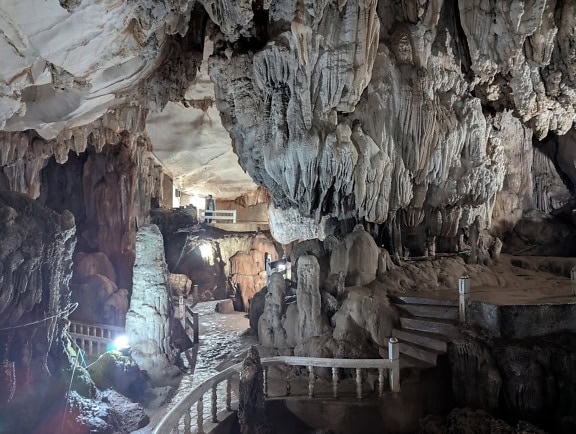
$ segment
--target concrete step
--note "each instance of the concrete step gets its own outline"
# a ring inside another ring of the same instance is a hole
[[[458,307],[459,303],[457,299],[451,299],[449,300],[445,299],[410,296],[396,295],[391,296],[392,300],[397,302],[398,305],[403,303],[410,304],[419,304],[443,306],[453,306]]]
[[[450,339],[442,335],[411,330],[397,329],[393,329],[392,335],[397,338],[400,342],[413,343],[437,351],[446,352],[448,343]]]
[[[407,343],[400,343],[399,348],[400,353],[421,361],[426,362],[436,367],[438,356],[444,353],[438,351],[429,349],[415,344]]]
[[[400,303],[395,305],[403,311],[407,312],[413,316],[444,319],[458,320],[459,316],[459,308],[454,306],[441,305],[419,304],[414,304]]]
[[[400,317],[401,325],[403,329],[422,331],[430,333],[442,334],[448,336],[452,336],[458,334],[458,328],[453,321],[445,320],[434,318],[416,317],[412,318],[406,317]]]
[[[435,367],[431,364],[404,354],[400,355],[400,369],[414,368],[421,369],[427,369]],[[400,376],[402,382],[402,378],[403,379],[402,375]]]

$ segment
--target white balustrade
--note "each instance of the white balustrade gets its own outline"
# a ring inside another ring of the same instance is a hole
[[[237,210],[210,210],[198,209],[198,219],[201,223],[208,219],[211,222],[227,222],[236,223]]]
[[[267,393],[269,366],[283,365],[287,366],[286,387],[286,396],[290,395],[291,367],[306,367],[308,371],[308,394],[310,398],[314,397],[316,379],[315,368],[330,368],[332,373],[332,393],[334,398],[338,398],[339,369],[355,369],[356,391],[357,399],[362,399],[362,371],[366,369],[377,369],[379,373],[378,395],[382,396],[384,392],[384,371],[388,369],[390,390],[396,393],[400,392],[399,365],[399,353],[398,342],[396,338],[391,338],[389,342],[389,359],[340,359],[297,357],[282,356],[260,359],[264,369],[263,387]],[[218,422],[217,393],[217,388],[220,383],[226,382],[226,411],[232,411],[231,394],[231,380],[242,368],[242,362],[226,369],[203,382],[180,401],[163,418],[152,434],[167,434],[179,431],[180,426],[184,426],[184,432],[188,433],[191,425],[190,419],[191,409],[195,403],[197,407],[196,424],[198,434],[204,434],[204,407],[203,398],[208,391],[212,391],[211,402],[212,423]]]
[[[123,327],[100,324],[89,324],[77,322],[70,322],[69,328],[68,330],[71,337],[81,349],[85,352],[87,356],[98,356],[106,351],[108,346],[112,344],[115,338],[125,333]]]

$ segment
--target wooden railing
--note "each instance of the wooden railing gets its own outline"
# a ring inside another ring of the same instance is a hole
[[[356,397],[362,400],[362,369],[377,369],[379,373],[379,380],[378,391],[380,398],[383,394],[385,379],[384,371],[388,369],[390,390],[395,393],[400,392],[399,363],[399,354],[398,341],[392,337],[389,342],[389,359],[341,359],[294,357],[284,356],[265,358],[261,360],[264,370],[264,392],[267,397],[268,390],[268,366],[282,365],[306,367],[308,371],[308,398],[314,398],[315,384],[316,379],[314,368],[332,368],[332,393],[334,398],[338,398],[339,369],[355,369]],[[226,381],[226,392],[225,407],[228,412],[232,412],[232,392],[231,381],[233,376],[238,374],[242,367],[241,362],[215,375],[203,382],[180,401],[165,415],[153,432],[153,434],[179,434],[181,426],[185,434],[192,433],[192,408],[196,403],[196,425],[198,434],[204,434],[204,395],[211,390],[211,414],[213,423],[218,423],[218,404],[217,393],[218,385]],[[286,379],[286,395],[291,395],[291,377],[289,372]]]
[[[85,352],[87,356],[98,356],[106,351],[107,351],[109,345],[111,345],[116,337],[124,334],[124,330],[122,327],[100,324],[90,324],[75,322],[70,322],[69,331],[70,335],[81,349]]]
[[[192,310],[192,305],[188,304],[184,301],[184,297],[180,296],[178,297],[172,297],[177,307],[178,315],[177,315],[182,325],[183,329],[187,332],[188,336],[191,336],[194,344],[199,344],[199,317],[198,313]],[[198,295],[198,285],[194,285],[194,299],[197,299]]]
[[[236,223],[236,210],[210,210],[198,209],[198,221],[203,223],[206,219],[212,222],[227,222]]]

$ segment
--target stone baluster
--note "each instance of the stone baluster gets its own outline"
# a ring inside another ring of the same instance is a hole
[[[392,337],[389,341],[389,358],[392,362],[392,368],[390,369],[390,373],[389,378],[391,391],[396,393],[400,391],[400,368],[399,361],[400,363],[399,354],[399,344],[396,338]]]
[[[184,434],[191,434],[191,430],[192,420],[191,416],[190,411],[187,411],[184,417]]]
[[[286,377],[286,396],[290,396],[291,392],[291,368],[289,365],[287,370]]]
[[[468,276],[464,276],[459,278],[459,317],[460,323],[465,323],[466,319],[466,309],[468,302],[470,294],[470,280]]]
[[[309,398],[313,398],[314,396],[315,379],[314,368],[313,366],[308,366],[309,376],[309,386],[308,384],[309,392]]]
[[[384,369],[380,368],[382,369],[377,370],[379,371],[379,378],[378,376],[379,386],[378,390],[379,392],[379,397],[382,397],[384,392]]]
[[[203,412],[204,408],[203,401],[204,396],[201,396],[197,403],[197,420],[198,434],[204,434],[203,425]]]
[[[264,367],[263,370],[263,386],[264,396],[267,397],[268,397],[268,367]]]
[[[211,404],[212,423],[216,423],[218,422],[217,415],[217,384],[212,385]]]
[[[229,378],[227,379],[226,390],[226,410],[228,411],[232,411],[231,403],[231,399],[232,385],[231,378]]]
[[[362,399],[362,381],[361,368],[356,368],[356,389],[357,397],[358,399]]]
[[[338,375],[338,368],[333,366],[332,371],[332,382],[333,396],[334,398],[338,398],[338,384],[339,380]]]

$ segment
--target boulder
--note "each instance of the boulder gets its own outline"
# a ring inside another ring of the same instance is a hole
[[[330,274],[337,274],[340,272],[344,272],[346,276],[345,282],[346,286],[364,286],[375,280],[377,272],[379,268],[379,260],[380,250],[371,235],[360,226],[353,230],[353,232],[348,234],[333,250],[330,260]]]
[[[228,314],[233,313],[235,312],[234,308],[234,304],[232,299],[227,299],[219,301],[218,301],[215,308],[216,312],[220,313],[221,314]]]
[[[88,276],[98,275],[102,275],[106,277],[112,282],[116,283],[116,273],[112,264],[106,254],[102,252],[86,253],[79,252],[74,257],[73,280],[77,282],[84,282]]]
[[[192,289],[192,281],[186,274],[182,274],[168,273],[168,284],[170,289],[170,293],[174,296],[183,296],[185,297],[189,295]]]
[[[89,366],[88,371],[96,386],[101,390],[112,389],[125,396],[135,400],[142,400],[144,390],[148,387],[148,377],[138,366],[134,360],[118,351],[113,350],[105,353]]]

